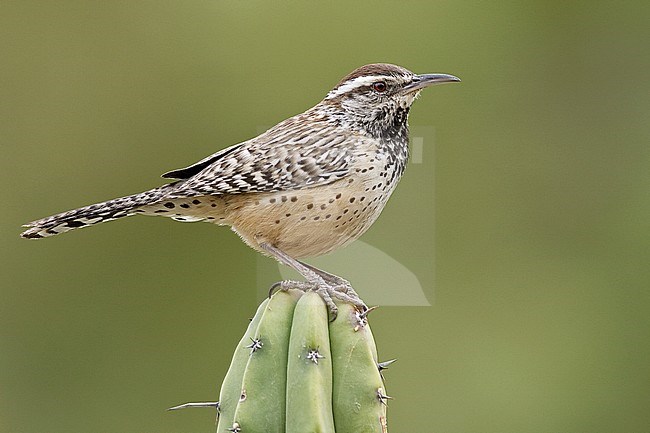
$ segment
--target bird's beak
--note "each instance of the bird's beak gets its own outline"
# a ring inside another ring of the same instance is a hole
[[[460,82],[461,80],[457,77],[452,75],[446,74],[421,74],[413,77],[413,81],[402,89],[403,93],[409,93],[417,91],[422,89],[431,85],[452,82]]]

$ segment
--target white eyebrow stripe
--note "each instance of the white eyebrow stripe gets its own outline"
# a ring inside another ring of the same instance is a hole
[[[375,82],[386,78],[385,76],[379,75],[375,75],[373,76],[361,76],[345,82],[345,83],[335,89],[334,89],[327,94],[326,99],[331,99],[346,93],[354,89],[361,87],[370,85]]]

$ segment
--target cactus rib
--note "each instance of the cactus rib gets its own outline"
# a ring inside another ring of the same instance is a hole
[[[268,305],[269,299],[265,299],[259,306],[255,315],[249,324],[246,332],[237,346],[229,368],[226,374],[221,388],[219,404],[220,404],[219,431],[223,431],[226,427],[230,428],[234,421],[234,416],[241,389],[241,385],[249,353],[244,349],[246,344],[254,336],[264,311]]]
[[[375,433],[386,433],[386,406],[379,397],[378,390],[384,396],[384,385],[378,369],[376,349],[370,328],[367,324],[360,320],[356,311],[351,305],[343,304],[339,306],[339,315],[336,321],[330,324],[330,337],[333,360],[333,415],[337,433]]]
[[[287,412],[286,433],[303,433],[307,432],[334,433],[331,402],[332,390],[332,366],[328,327],[328,311],[321,297],[314,292],[307,292],[300,299],[295,308],[291,332],[287,370]]]
[[[262,313],[253,340],[259,340],[258,349],[249,353],[241,383],[240,398],[235,411],[233,422],[245,433],[259,432],[272,433],[284,433],[285,426],[287,358],[289,338],[295,305],[301,294],[298,290],[277,292],[269,301]]]

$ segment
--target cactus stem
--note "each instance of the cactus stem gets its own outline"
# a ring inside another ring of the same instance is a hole
[[[193,408],[200,407],[198,408],[208,407],[212,407],[217,409],[217,413],[219,410],[219,402],[190,402],[188,403],[187,403],[172,407],[167,409],[169,411],[173,410],[177,410],[187,408]]]
[[[379,362],[373,337],[367,317],[369,309],[344,302],[339,303],[339,317],[331,323],[331,312],[317,290],[293,290],[284,282],[269,300],[263,301],[238,345],[220,393],[221,411],[217,433],[263,432],[273,433],[386,433],[386,412],[389,399],[380,373],[394,361]]]
[[[230,428],[225,429],[233,433],[240,433],[242,430],[240,426],[237,422],[234,422],[232,427]]]
[[[251,355],[262,348],[263,344],[261,340],[261,338],[250,338],[252,342],[250,345],[245,346],[245,348],[251,349]]]
[[[318,364],[318,360],[321,359],[325,358],[324,356],[319,353],[318,349],[313,349],[309,350],[306,357],[307,359],[312,361],[313,363],[317,365]]]
[[[384,395],[384,390],[382,388],[378,388],[377,393],[377,397],[381,404],[387,406],[387,402],[390,398],[391,399],[393,398],[389,396],[385,394]]]

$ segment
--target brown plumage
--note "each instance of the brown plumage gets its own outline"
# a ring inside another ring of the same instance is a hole
[[[257,137],[222,150],[186,168],[165,173],[163,177],[178,180],[152,190],[66,212],[28,223],[22,237],[34,239],[52,236],[74,229],[137,214],[165,216],[182,221],[204,221],[231,226],[249,246],[297,270],[307,279],[307,283],[290,282],[283,285],[317,290],[335,312],[331,296],[364,306],[346,281],[303,264],[296,259],[328,253],[353,241],[366,231],[378,217],[402,175],[408,159],[408,111],[422,88],[435,83],[459,81],[456,77],[443,74],[417,75],[401,67],[388,64],[370,64],[357,69],[343,78],[320,103],[305,112],[283,121]]]

